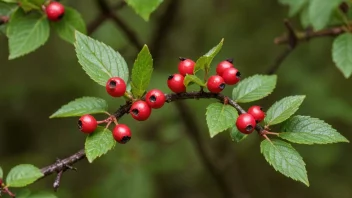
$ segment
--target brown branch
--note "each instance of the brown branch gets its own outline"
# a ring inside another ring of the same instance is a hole
[[[239,113],[246,113],[236,102],[221,94],[217,94],[208,92],[198,91],[200,92],[188,92],[177,94],[173,93],[169,94],[165,94],[167,103],[183,100],[190,99],[216,99],[222,103],[226,100],[228,100],[228,104],[235,108]],[[59,160],[52,164],[41,169],[41,172],[44,174],[43,178],[54,173],[64,172],[69,169],[69,167],[81,160],[86,158],[84,149],[81,150],[74,154],[64,159]],[[120,108],[113,114],[117,119],[128,113],[131,106],[130,101],[124,105],[120,106]],[[264,130],[262,126],[256,125],[256,129],[260,135],[263,130]]]
[[[343,26],[338,26],[340,27],[333,27],[318,31],[312,31],[310,30],[302,32],[296,32],[297,40],[302,42],[303,41],[307,41],[311,39],[312,38],[316,38],[330,36],[336,36],[346,32],[347,29]],[[289,41],[289,35],[284,35],[274,39],[274,43],[278,45],[283,44],[287,44]]]
[[[9,17],[7,16],[0,16],[0,25],[7,23],[9,21]]]
[[[274,74],[278,70],[282,63],[296,47],[298,42],[298,38],[290,22],[286,19],[284,20],[284,24],[287,30],[287,40],[286,45],[287,43],[287,48],[283,49],[285,50],[281,52],[274,61],[274,62],[269,68],[267,72],[267,74]]]

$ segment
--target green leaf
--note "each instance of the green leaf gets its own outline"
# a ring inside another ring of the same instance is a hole
[[[289,16],[291,17],[295,15],[303,8],[306,3],[308,3],[308,0],[279,0],[280,3],[284,5],[288,5],[290,8],[289,12]]]
[[[352,72],[352,34],[350,33],[346,33],[339,36],[334,40],[332,50],[332,54],[333,60],[338,68],[343,74],[345,78],[349,78],[351,76]]]
[[[254,75],[254,76],[244,79],[245,80],[239,82],[237,86],[233,89],[233,95],[232,93],[233,98],[236,102],[243,103],[245,103],[255,101],[265,97],[272,93],[276,85],[277,77],[276,75]]]
[[[206,86],[205,82],[203,82],[200,78],[195,75],[189,75],[187,74],[184,79],[184,84],[186,87],[189,86],[190,83],[195,83],[202,87],[205,87]]]
[[[150,82],[151,76],[152,78],[153,66],[153,60],[148,48],[145,44],[144,46],[138,55],[136,59],[132,70],[131,81],[132,95],[133,93],[134,97],[139,98],[143,96]]]
[[[240,142],[241,141],[245,139],[248,135],[242,133],[238,130],[236,126],[234,126],[231,131],[230,134],[232,141]]]
[[[343,142],[350,142],[346,138],[339,133],[328,124],[323,121],[316,118],[312,118],[308,116],[294,116],[285,122],[285,124],[282,128],[283,133],[280,133],[279,137],[295,143],[302,144],[325,144]]]
[[[21,8],[26,12],[28,12],[32,10],[39,10],[41,9],[41,5],[45,4],[44,3],[44,0],[19,0],[19,1],[21,4]]]
[[[5,3],[0,1],[0,16],[10,16],[10,14],[18,8],[18,5],[17,4],[9,3]]]
[[[270,107],[266,113],[266,118],[265,116],[264,122],[268,125],[274,125],[282,122],[289,118],[292,115],[297,111],[299,107],[302,103],[305,97],[306,96],[290,96],[282,99]]]
[[[32,12],[27,14],[26,15],[22,9],[17,9],[11,16],[8,26],[7,30],[7,34],[9,38],[9,48],[10,54],[9,59],[13,59],[22,56],[31,52],[35,50],[45,43],[49,37],[50,29],[48,21],[45,16],[37,12]]]
[[[3,178],[3,171],[1,167],[0,168],[0,178]]]
[[[210,67],[210,65],[213,59],[218,53],[221,49],[223,45],[224,39],[222,39],[218,45],[214,47],[208,52],[204,55],[199,58],[196,62],[196,64],[194,70],[194,75],[197,71],[201,70],[205,70],[208,71]]]
[[[105,154],[115,146],[115,140],[113,139],[112,132],[104,127],[98,127],[93,133],[88,135],[86,139],[85,146],[85,151],[88,161],[91,163],[97,158]]]
[[[9,3],[18,3],[18,0],[1,0],[2,2]]]
[[[34,182],[38,179],[44,176],[40,169],[32,165],[28,164],[20,164],[22,165],[18,165],[11,169],[7,176],[6,181],[7,186],[12,187],[23,187],[28,185]]]
[[[225,105],[220,103],[212,103],[214,104],[210,104],[207,108],[206,115],[206,119],[210,134],[211,137],[213,137],[219,133],[234,126],[235,123],[238,116],[238,113],[236,109],[229,105]]]
[[[267,140],[263,140],[261,143],[261,152],[264,156],[267,162],[277,171],[288,177],[292,178],[294,180],[299,181],[303,183],[309,187],[309,183],[304,161],[300,155],[290,144],[280,140],[272,140],[272,143]]]
[[[136,13],[142,17],[145,21],[148,21],[151,13],[156,10],[159,5],[164,1],[162,0],[126,0],[127,4],[134,9]]]
[[[75,46],[76,52],[79,62],[83,68],[90,77],[92,79],[100,85],[105,86],[109,78],[114,77],[118,77],[122,78],[127,85],[129,74],[127,64],[124,59],[119,53],[115,51],[110,47],[83,34],[77,31],[75,32],[76,38]]]
[[[60,109],[50,116],[50,118],[69,117],[77,116],[81,116],[87,114],[103,113],[107,111],[108,107],[107,103],[104,99],[92,97],[83,97],[78,99],[77,99],[68,103],[60,108]]]
[[[307,6],[305,6],[302,11],[300,15],[300,21],[303,28],[308,28],[311,23],[309,17],[309,7]]]
[[[345,0],[311,0],[309,6],[309,20],[312,24],[314,29],[317,30],[323,29],[330,22],[331,16],[335,8],[336,9],[339,5],[339,4],[343,2]]]
[[[84,34],[86,34],[86,25],[79,12],[72,8],[66,6],[65,9],[65,14],[63,18],[59,21],[56,21],[51,23],[58,34],[61,38],[71,43],[74,43],[75,39],[75,30],[76,30]]]

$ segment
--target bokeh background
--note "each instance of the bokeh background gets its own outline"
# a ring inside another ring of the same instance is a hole
[[[269,166],[260,152],[259,145],[262,138],[254,134],[241,143],[232,142],[228,132],[224,132],[210,140],[205,120],[205,109],[210,100],[192,100],[186,102],[191,106],[189,110],[196,121],[193,125],[200,127],[201,131],[198,141],[220,173],[216,178],[210,172],[199,151],[199,145],[195,139],[187,130],[174,104],[167,104],[164,108],[155,111],[147,122],[136,122],[129,116],[124,117],[119,121],[129,125],[133,132],[133,139],[127,145],[116,145],[115,149],[91,164],[84,160],[76,164],[79,172],[69,172],[63,175],[61,186],[57,194],[59,198],[95,197],[123,198],[174,197],[233,197],[254,198],[258,197],[289,198],[294,197],[345,198],[352,197],[352,145],[347,143],[318,146],[294,146],[302,155],[306,163],[311,186],[307,187],[276,172]],[[119,99],[113,99],[106,94],[105,89],[92,81],[81,68],[78,62],[72,45],[63,41],[52,33],[48,43],[33,53],[11,61],[7,60],[8,55],[7,38],[0,36],[0,164],[6,173],[12,166],[22,163],[30,163],[42,167],[54,162],[57,157],[65,157],[83,148],[85,136],[77,130],[76,123],[77,118],[57,119],[47,118],[62,105],[78,97],[85,96],[96,96],[108,100],[111,113],[124,103]],[[277,0],[258,1],[238,0],[164,0],[160,8],[152,14],[150,22],[146,22],[127,7],[115,12],[134,31],[141,42],[150,45],[154,57],[155,69],[150,87],[169,92],[166,83],[167,76],[177,71],[178,57],[182,56],[196,59],[218,43],[221,38],[225,38],[224,48],[214,60],[213,71],[216,63],[226,58],[233,57],[236,65],[244,77],[259,73],[265,74],[284,47],[273,44],[273,39],[284,32],[283,20],[287,15],[287,8],[278,4]],[[319,38],[300,44],[282,64],[277,72],[278,82],[275,92],[268,97],[255,103],[268,108],[277,100],[290,95],[307,95],[306,99],[297,114],[321,118],[329,123],[351,141],[352,115],[352,79],[345,79],[332,63],[331,52],[332,38]],[[104,42],[120,52],[131,67],[139,50],[129,43],[124,32],[111,21],[106,21],[92,34],[94,38]],[[62,2],[79,10],[88,25],[100,13],[95,1],[67,1]],[[34,190],[50,190],[55,177],[50,176],[29,187]],[[291,19],[292,23],[296,28],[300,28],[298,19]],[[227,87],[224,94],[231,95],[232,87]],[[225,192],[223,185],[220,181],[224,181],[230,192]],[[250,104],[244,104],[243,108],[248,108]]]

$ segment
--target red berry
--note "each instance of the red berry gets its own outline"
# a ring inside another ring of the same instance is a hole
[[[113,130],[113,136],[116,141],[122,144],[124,144],[128,142],[131,138],[131,134],[132,136],[130,129],[127,125],[122,124],[118,124]]]
[[[186,88],[184,84],[184,76],[183,76],[180,74],[173,74],[168,77],[168,81],[167,82],[168,86],[170,89],[171,90],[176,93],[181,93],[186,91]]]
[[[225,70],[224,71],[222,75],[223,78],[226,84],[231,85],[233,85],[239,82],[240,81],[240,77],[241,75],[239,71],[235,68],[231,67],[233,68],[229,68]]]
[[[247,112],[247,113],[252,115],[256,121],[258,123],[262,121],[263,119],[264,121],[265,116],[265,112],[263,112],[263,109],[259,106],[253,106],[249,108]]]
[[[161,91],[157,89],[152,89],[154,90],[150,90],[146,95],[146,103],[152,108],[156,109],[161,108],[164,104],[166,99],[164,93]]]
[[[207,87],[210,92],[214,93],[218,93],[222,91],[225,87],[224,79],[221,76],[215,75],[213,76],[212,76],[208,79],[207,83]]]
[[[178,66],[179,73],[184,76],[186,76],[186,74],[188,74],[193,75],[195,64],[195,62],[193,60],[180,57],[180,62]]]
[[[245,134],[249,134],[253,132],[254,128],[255,128],[256,122],[254,118],[251,114],[245,113],[238,116],[236,123],[237,129],[241,132]]]
[[[0,189],[2,187],[3,181],[0,177]]]
[[[234,67],[232,63],[233,63],[233,60],[232,59],[228,59],[226,60],[221,62],[217,65],[216,72],[219,76],[222,76],[224,71],[229,68]]]
[[[97,127],[97,122],[95,118],[91,115],[87,114],[81,117],[78,122],[78,126],[81,131],[88,134],[94,132]]]
[[[113,77],[109,79],[106,84],[106,90],[108,93],[110,95],[114,97],[119,97],[123,96],[126,91],[126,84],[123,79],[122,79],[118,77]]]
[[[61,19],[64,15],[65,11],[65,8],[61,3],[53,1],[46,7],[45,11],[47,16],[49,20],[53,21],[57,21]]]
[[[148,119],[151,114],[151,109],[145,101],[140,100],[133,103],[130,110],[130,114],[131,114],[133,118],[139,121],[143,121],[147,119]]]

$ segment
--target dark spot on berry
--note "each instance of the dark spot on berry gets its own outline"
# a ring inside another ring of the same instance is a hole
[[[238,71],[236,74],[237,77],[241,77],[241,73]]]
[[[264,108],[260,107],[260,110],[263,111],[263,109]]]
[[[179,60],[182,61],[186,60],[187,59],[183,57],[179,57]]]
[[[113,81],[113,80],[109,82],[109,88],[112,89],[116,88],[116,81]]]
[[[247,132],[249,132],[253,130],[253,126],[251,125],[249,125],[245,128]]]
[[[225,87],[225,83],[223,83],[219,85],[219,87],[222,91]]]
[[[156,102],[156,99],[158,99],[154,96],[156,95],[152,95],[149,99],[150,102]]]
[[[59,20],[63,18],[65,14],[64,13],[60,15],[58,17]]]
[[[168,78],[168,80],[171,80],[174,76],[175,75],[170,75]]]
[[[137,115],[138,117],[139,111],[138,109],[132,109],[131,113],[132,111],[132,115],[133,113],[136,117]]]
[[[82,121],[80,119],[78,122],[78,127],[81,131],[82,127]]]
[[[226,62],[233,63],[233,58],[229,58],[225,60],[228,61]]]
[[[131,137],[129,136],[124,136],[121,141],[121,143],[125,143],[124,144],[128,142],[129,140],[130,142]]]

